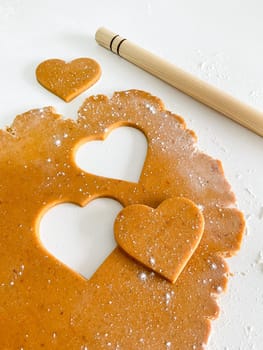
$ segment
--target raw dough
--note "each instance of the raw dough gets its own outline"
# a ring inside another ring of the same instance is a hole
[[[114,227],[116,241],[129,255],[149,268],[163,276],[173,283],[175,282],[197,248],[203,234],[204,226],[203,215],[196,205],[190,200],[183,198],[169,198],[163,202],[155,209],[139,204],[135,205],[131,205],[122,210],[117,217]]]
[[[217,296],[226,288],[228,277],[228,268],[223,256],[232,256],[240,247],[244,226],[244,217],[235,206],[235,197],[226,179],[220,162],[199,151],[196,147],[196,135],[186,128],[183,119],[166,110],[159,99],[143,91],[132,90],[115,93],[111,100],[102,95],[89,97],[80,109],[77,122],[69,119],[64,120],[50,107],[30,111],[17,116],[10,129],[0,131],[0,267],[0,331],[1,349],[23,349],[30,350],[43,349],[98,350],[103,349],[146,350],[174,349],[178,350],[203,349],[208,339],[212,320],[218,316]],[[197,204],[202,210],[205,222],[205,229],[200,244],[175,284],[156,274],[131,258],[120,248],[116,248],[91,278],[86,280],[55,259],[43,248],[38,237],[39,220],[46,210],[58,203],[71,202],[84,206],[96,197],[111,197],[119,201],[125,207],[131,204],[142,204],[155,208],[163,201],[172,197],[185,197]],[[75,165],[74,154],[80,144],[89,140],[104,139],[113,128],[129,125],[140,129],[146,136],[149,144],[145,164],[138,184],[96,176],[82,171]]]
[[[58,59],[50,59],[40,63],[36,70],[36,77],[40,84],[67,102],[68,102],[96,83],[96,81],[101,77],[101,70],[99,64],[94,60],[90,58],[79,58],[67,63],[65,61]]]

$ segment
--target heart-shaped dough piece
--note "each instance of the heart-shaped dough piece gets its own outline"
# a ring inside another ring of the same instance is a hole
[[[58,59],[49,59],[39,64],[36,70],[36,77],[39,83],[47,89],[67,102],[70,101],[94,84],[101,77],[101,69],[98,63],[94,60],[90,58],[79,58],[67,63],[65,61]]]
[[[204,221],[202,213],[196,205],[188,199],[184,198],[171,198],[162,202],[156,210],[145,205],[132,205],[125,208],[120,212],[115,221],[114,228],[116,241],[124,251],[147,267],[157,272],[167,279],[174,283],[177,279],[196,249],[201,239],[204,228]]]

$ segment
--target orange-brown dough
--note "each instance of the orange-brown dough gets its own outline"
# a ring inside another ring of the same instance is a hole
[[[49,59],[39,64],[36,70],[36,75],[37,79],[41,85],[67,102],[69,102],[91,86],[95,84],[100,77],[101,73],[101,69],[98,63],[94,60],[90,58],[79,58],[67,63],[65,61],[58,59]]]
[[[177,279],[198,246],[203,234],[204,226],[203,215],[195,204],[186,198],[170,198],[164,201],[155,209],[149,207],[144,205],[137,204],[131,205],[122,210],[117,217],[114,227],[116,241],[123,250],[136,260],[140,262],[150,269],[158,273],[174,283]]]
[[[77,121],[61,119],[51,107],[31,111],[17,116],[12,126],[5,131],[0,131],[0,333],[1,350],[24,349],[28,350],[45,349],[70,349],[85,350],[114,349],[136,350],[141,349],[174,349],[178,350],[203,349],[209,336],[211,322],[218,314],[217,296],[226,288],[228,267],[223,256],[231,256],[239,249],[244,228],[244,217],[235,207],[235,197],[224,175],[220,162],[197,150],[195,133],[186,129],[183,119],[165,110],[161,101],[145,92],[133,90],[115,93],[111,100],[102,95],[89,97],[80,109]],[[115,249],[90,279],[86,280],[55,259],[43,248],[38,236],[39,221],[44,212],[57,203],[72,202],[83,207],[96,197],[113,197],[126,207],[131,204],[141,204],[156,208],[165,200],[172,197],[187,197],[202,209],[205,225],[201,242],[184,269],[174,284],[135,261],[119,247]],[[125,125],[134,126],[144,133],[148,141],[148,152],[142,173],[138,184],[91,175],[77,168],[73,155],[80,144],[89,140],[105,138],[112,129]]]

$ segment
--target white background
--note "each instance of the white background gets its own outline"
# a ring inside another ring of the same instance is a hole
[[[263,110],[263,2],[259,0],[222,0],[218,1],[202,0],[103,1],[77,0],[72,1],[40,0],[0,0],[0,128],[10,124],[17,114],[35,108],[52,105],[62,114],[67,117],[76,118],[77,110],[87,95],[101,93],[111,95],[114,91],[134,88],[146,90],[160,97],[169,109],[185,118],[187,125],[198,134],[200,148],[214,157],[222,160],[227,178],[232,185],[237,197],[239,208],[244,212],[247,219],[247,229],[242,248],[237,257],[228,260],[234,276],[230,280],[228,292],[220,298],[221,312],[220,318],[214,323],[208,350],[261,350],[263,342],[263,224],[263,139],[213,111],[102,48],[97,45],[94,39],[95,30],[101,26],[105,26],[209,82],[221,88],[242,100]],[[103,71],[100,81],[84,94],[67,104],[42,88],[36,81],[34,71],[39,63],[48,58],[60,58],[68,60],[83,56],[93,57],[100,63]]]

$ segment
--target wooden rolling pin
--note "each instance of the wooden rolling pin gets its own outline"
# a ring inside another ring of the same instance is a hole
[[[179,90],[217,111],[261,136],[263,136],[263,113],[238,100],[230,95],[211,85],[194,76],[163,59],[142,48],[117,34],[112,32],[107,29],[102,27],[97,30],[95,37],[97,42],[102,46],[108,49],[155,76],[175,87]]]

